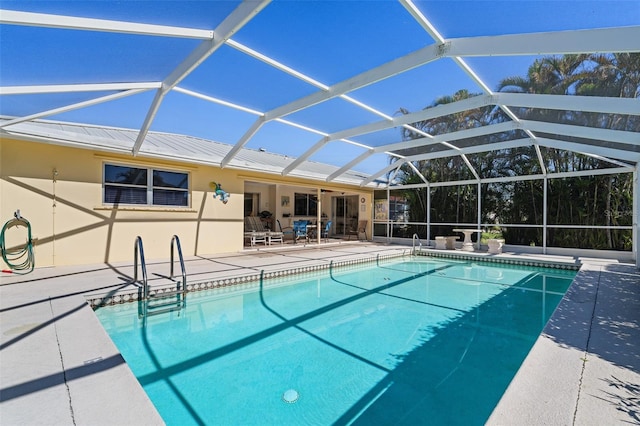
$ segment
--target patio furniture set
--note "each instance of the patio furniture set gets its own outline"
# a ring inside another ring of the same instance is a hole
[[[295,245],[299,240],[303,240],[307,243],[316,239],[318,235],[318,229],[320,229],[320,237],[327,243],[332,225],[332,221],[328,221],[320,226],[308,220],[297,220],[293,222],[292,227],[283,228],[279,220],[276,220],[278,231],[272,230],[265,226],[263,221],[259,217],[253,216],[248,216],[244,218],[244,239],[248,242],[252,248],[258,244],[270,245],[274,243],[284,244],[285,238],[290,238]],[[353,235],[360,239],[363,234],[365,239],[368,239],[366,231],[368,220],[360,220],[356,229],[350,229],[347,233],[349,241]]]

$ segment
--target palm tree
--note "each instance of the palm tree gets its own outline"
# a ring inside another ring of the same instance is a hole
[[[530,93],[591,95],[625,97],[638,97],[640,77],[640,54],[623,54],[619,55],[567,55],[560,57],[549,57],[536,60],[530,67],[526,78],[512,77],[502,80],[498,90]],[[593,225],[602,220],[602,210],[610,211],[608,206],[622,201],[609,199],[614,196],[610,189],[612,176],[598,176],[587,179],[555,180],[550,184],[548,213],[555,212],[549,219],[550,223],[565,224],[588,224]],[[637,130],[640,124],[637,116],[619,116],[608,114],[578,113],[570,111],[560,111],[520,108],[516,112],[521,118],[533,120],[540,119],[561,123],[613,129]],[[570,237],[571,230],[554,230],[549,239],[558,238],[564,246],[575,247],[584,246],[604,248],[624,248],[628,244],[621,240],[615,241],[612,230],[606,230],[606,238],[601,238],[602,231],[588,229],[585,236],[575,233]],[[603,161],[571,152],[554,149],[547,149],[548,168],[553,171],[588,170],[602,167]],[[586,199],[586,205],[577,206],[572,203],[567,204],[566,199]],[[622,180],[631,180],[631,175],[623,175]],[[617,195],[626,199],[631,193]],[[607,218],[607,225],[613,223]]]
[[[640,53],[608,55],[570,55],[546,57],[535,60],[524,77],[509,77],[500,82],[497,90],[526,93],[569,95],[632,97],[640,97]],[[605,225],[627,224],[628,218],[619,212],[630,209],[632,197],[632,176],[626,174],[617,176],[595,176],[587,178],[554,180],[549,184],[548,201],[549,223],[595,225],[603,223],[603,212],[608,212]],[[542,182],[527,181],[504,184],[501,189],[496,185],[483,185],[483,221],[497,220],[507,223],[541,224],[543,193]],[[522,119],[539,120],[578,125],[640,132],[640,120],[638,116],[585,113],[534,108],[513,108],[514,113]],[[515,149],[479,154],[466,158],[482,176],[494,177],[539,173],[539,166],[531,149]],[[474,221],[477,214],[475,186],[432,188],[432,206],[437,205],[438,209],[431,212],[432,221],[453,222]],[[499,108],[484,107],[413,123],[413,127],[432,135],[447,133],[509,120]],[[630,232],[588,229],[578,230],[556,229],[548,235],[548,244],[579,247],[628,249],[631,243]],[[461,156],[420,161],[413,164],[429,182],[471,179],[472,175]],[[603,168],[604,161],[558,149],[542,148],[547,168],[554,172]],[[508,242],[524,244],[541,242],[541,231],[529,228],[505,235]],[[426,109],[470,98],[479,95],[462,89],[452,95],[438,98]],[[398,177],[405,183],[422,182],[411,168],[405,165]],[[517,131],[503,134],[484,136],[485,141],[498,141],[517,136]],[[403,128],[402,134],[404,141],[424,137],[418,132]],[[425,152],[425,147],[403,149],[397,153],[406,156]],[[454,141],[457,146],[471,145],[479,142],[475,139]],[[582,199],[582,204],[567,203],[567,199]],[[414,197],[416,204],[424,205],[420,197]],[[400,108],[403,115],[410,112]],[[556,135],[544,135],[552,138]]]

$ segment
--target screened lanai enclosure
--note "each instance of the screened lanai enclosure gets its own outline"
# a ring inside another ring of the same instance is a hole
[[[136,129],[129,145],[110,148],[136,156],[148,151],[169,158],[190,158],[191,153],[160,152],[147,137],[150,131],[177,133],[229,144],[217,167],[237,167],[244,148],[281,154],[283,159],[275,172],[282,176],[301,176],[310,164],[330,164],[332,169],[317,168],[306,177],[322,182],[341,182],[375,192],[371,220],[375,239],[446,236],[462,225],[498,235],[512,245],[630,251],[638,260],[638,187],[640,155],[640,8],[634,1],[584,2],[444,2],[402,0],[381,2],[203,1],[158,2],[4,1],[0,13],[0,94],[1,132],[8,137],[72,144],[62,136],[38,133],[36,124],[47,119]],[[100,141],[110,143],[106,129]]]

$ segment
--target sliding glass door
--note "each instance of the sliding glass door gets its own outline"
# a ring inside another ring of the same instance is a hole
[[[332,219],[333,223],[332,228],[332,234],[340,236],[348,235],[348,231],[357,229],[358,215],[358,198],[355,194],[354,196],[338,196],[332,197]]]

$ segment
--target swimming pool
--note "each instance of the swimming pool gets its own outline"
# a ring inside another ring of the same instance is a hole
[[[572,271],[431,259],[405,261],[385,261],[377,265],[305,275],[295,282],[290,279],[265,280],[257,289],[220,292],[205,291],[189,293],[185,310],[138,320],[136,303],[104,307],[95,312],[161,415],[168,425],[205,424],[227,425],[284,424],[484,424],[576,274]]]

